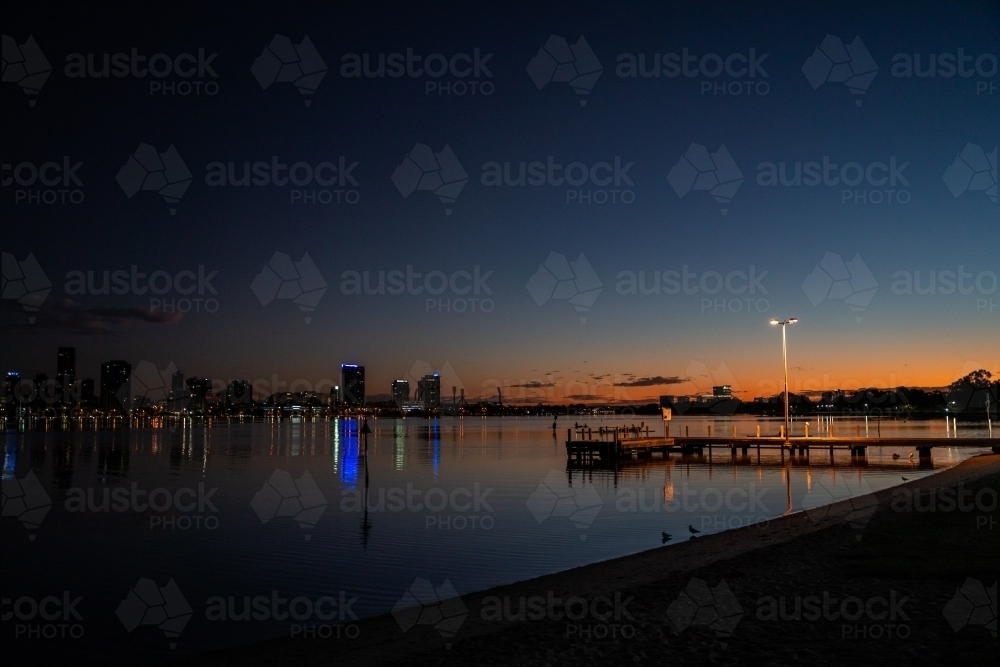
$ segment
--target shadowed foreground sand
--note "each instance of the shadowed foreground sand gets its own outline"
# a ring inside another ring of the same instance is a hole
[[[462,602],[469,612],[449,644],[431,625],[414,625],[405,634],[391,614],[361,621],[356,639],[282,639],[213,652],[183,665],[618,665],[622,664],[721,665],[992,665],[1000,654],[996,637],[996,583],[1000,566],[1000,513],[995,505],[1000,478],[1000,455],[983,455],[943,472],[885,491],[772,521],[765,527],[744,528],[464,596]],[[579,599],[568,606],[547,601],[582,598],[595,612],[570,622],[559,612],[584,613]],[[540,620],[504,620],[520,611],[523,597],[525,613],[543,615]],[[960,507],[945,489],[965,493]],[[938,501],[933,511],[925,511],[932,496]]]

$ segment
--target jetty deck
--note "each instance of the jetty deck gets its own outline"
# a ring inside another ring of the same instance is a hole
[[[847,436],[826,435],[810,437],[806,435],[787,437],[768,435],[722,435],[657,437],[646,435],[634,429],[612,428],[570,428],[567,433],[566,449],[568,458],[580,462],[597,458],[605,460],[649,454],[657,452],[667,456],[674,452],[683,454],[702,453],[707,449],[710,456],[713,449],[729,450],[732,455],[747,454],[752,450],[779,450],[783,453],[806,455],[812,450],[827,450],[832,455],[836,449],[849,450],[852,456],[865,457],[868,447],[911,447],[923,458],[930,458],[932,448],[991,448],[994,453],[1000,453],[1000,438],[960,437],[954,438],[918,438]]]

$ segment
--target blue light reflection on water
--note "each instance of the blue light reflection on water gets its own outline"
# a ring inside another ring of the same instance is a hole
[[[196,612],[173,656],[285,634],[289,629],[278,623],[206,625],[202,609],[208,596],[252,595],[277,589],[286,595],[321,595],[342,590],[359,599],[354,609],[361,616],[387,612],[417,576],[439,584],[447,577],[461,594],[656,547],[664,530],[684,540],[689,524],[709,533],[801,510],[809,501],[885,488],[935,471],[907,458],[910,450],[870,449],[866,468],[852,467],[849,456],[838,454],[835,467],[813,452],[811,464],[780,462],[774,453],[733,466],[717,450],[714,464],[700,458],[626,462],[621,471],[567,471],[562,432],[553,435],[550,419],[444,419],[374,420],[366,451],[362,453],[358,421],[220,426],[209,428],[60,433],[7,433],[3,474],[35,472],[54,504],[32,543],[14,517],[4,517],[0,552],[5,562],[19,564],[2,575],[4,593],[46,594],[52,587],[84,593],[90,620],[81,654],[114,652],[122,664],[165,661],[163,637],[151,628],[126,636],[131,649],[121,651],[122,631],[113,612],[138,578],[175,579]],[[143,490],[215,487],[217,530],[181,530],[177,528],[150,528],[150,512],[68,512],[65,503],[71,489],[129,488],[133,483]],[[249,503],[277,468],[298,479],[309,470],[328,505],[307,542],[297,522],[279,515],[263,523]],[[942,436],[943,423],[882,424],[883,435]],[[934,450],[934,469],[953,465],[972,453],[967,449]],[[711,420],[716,432],[753,431],[752,420]],[[363,475],[367,511],[344,504],[345,492],[357,491]],[[714,508],[728,494],[743,503],[756,492],[760,505]],[[405,490],[415,492],[410,503],[394,510],[387,499]],[[707,428],[707,420],[680,419],[696,433]],[[465,506],[478,489],[482,507]],[[615,421],[594,419],[593,426]]]

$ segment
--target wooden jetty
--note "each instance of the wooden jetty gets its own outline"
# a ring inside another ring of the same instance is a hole
[[[799,436],[786,437],[774,436],[738,436],[735,432],[730,436],[693,436],[657,437],[648,435],[648,429],[613,427],[579,427],[568,429],[566,445],[568,459],[577,463],[599,459],[604,461],[659,452],[666,456],[674,452],[683,454],[702,453],[707,449],[710,457],[713,449],[730,450],[731,455],[748,454],[750,450],[778,450],[792,454],[808,455],[811,449],[828,450],[832,457],[835,449],[849,450],[853,457],[866,457],[868,447],[913,447],[922,459],[931,459],[931,450],[936,447],[991,448],[994,453],[1000,453],[1000,439],[984,438],[900,438],[849,436],[821,436],[817,437]]]

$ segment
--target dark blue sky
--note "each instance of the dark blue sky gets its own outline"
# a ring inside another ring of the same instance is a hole
[[[876,383],[945,384],[972,365],[996,369],[1000,313],[996,155],[1000,114],[1000,9],[996,3],[698,3],[515,5],[368,4],[362,7],[276,3],[269,9],[169,3],[110,9],[39,3],[2,9],[5,46],[34,38],[53,70],[37,95],[25,95],[15,80],[0,87],[5,118],[2,250],[21,261],[32,252],[53,286],[32,326],[15,298],[4,299],[2,365],[28,373],[54,369],[57,345],[77,345],[82,375],[95,375],[100,361],[119,357],[209,377],[316,381],[334,377],[341,360],[366,364],[373,393],[422,361],[439,370],[447,364],[471,396],[498,385],[553,384],[549,397],[592,394],[622,399],[698,390],[726,376],[748,396],[773,391],[781,368],[770,317],[799,316],[791,361],[799,387]],[[145,295],[68,295],[66,274],[131,269],[145,272],[216,271],[217,312],[165,317]],[[292,203],[292,189],[306,197],[319,186],[210,187],[205,180],[209,163],[272,161],[352,164],[357,204]],[[214,95],[150,94],[151,77],[69,78],[65,65],[78,54],[131,53],[217,54],[202,77],[164,76],[162,86],[199,83]],[[488,274],[488,313],[472,294],[410,295],[344,295],[343,272],[407,270]],[[345,54],[407,53],[489,55],[481,77],[344,78],[340,69]],[[482,183],[486,163],[548,161],[631,165],[621,185],[490,187]],[[622,78],[617,68],[624,55],[680,54],[757,55],[763,72],[748,76]],[[169,205],[153,190],[127,197],[114,177],[142,142],[163,153],[173,144],[193,178],[180,201]],[[279,297],[263,306],[250,285],[276,251],[298,260],[307,251],[329,287],[310,314]],[[403,197],[390,176],[418,142],[438,153],[449,145],[469,178],[455,202],[446,204],[426,190]],[[759,184],[764,163],[824,162],[901,165],[901,182],[784,187]],[[277,33],[297,44],[307,35],[329,71],[310,96],[279,80],[263,90],[250,68]],[[603,70],[587,96],[556,80],[539,89],[525,70],[551,35],[586,41]],[[667,179],[692,144],[727,149],[743,178],[724,215],[711,194]],[[866,48],[878,70],[862,95],[835,79],[813,88],[802,69],[829,35]],[[588,312],[579,312],[557,292],[525,288],[551,252],[575,262],[582,252],[603,287]],[[83,203],[47,205],[24,200],[60,186],[6,184],[17,164],[64,160],[79,166]],[[619,276],[644,272],[645,281],[685,268],[706,281],[695,294],[625,294]],[[938,77],[898,77],[902,54],[938,62]],[[611,387],[654,376],[687,380],[678,386]],[[961,48],[972,76],[943,76]],[[948,293],[949,274],[963,271],[972,291]],[[740,291],[741,277],[753,270],[766,293]],[[906,277],[936,288],[934,294],[907,293]],[[836,283],[838,262],[851,263],[852,284]],[[861,309],[852,309],[844,297],[873,289]],[[736,287],[711,294],[715,271]],[[625,196],[630,203],[579,203],[588,198]],[[455,83],[474,83],[478,94],[456,95]]]

